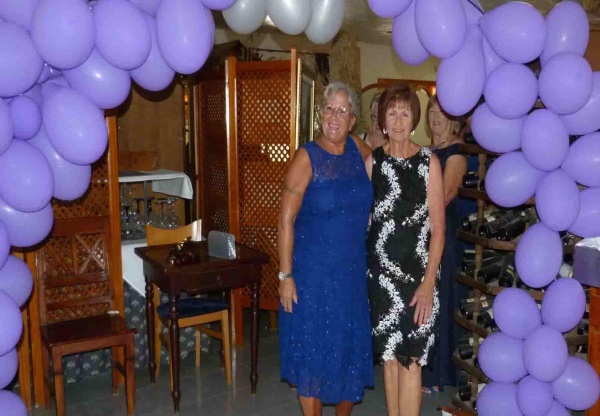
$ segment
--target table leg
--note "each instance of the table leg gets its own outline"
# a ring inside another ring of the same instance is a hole
[[[155,382],[156,367],[155,356],[155,344],[154,340],[155,334],[154,309],[155,306],[153,300],[153,284],[147,281],[145,286],[146,300],[147,335],[147,340],[149,351],[149,361],[148,368],[150,375],[151,384]]]
[[[251,300],[252,312],[251,337],[251,372],[250,376],[251,386],[251,393],[255,395],[258,379],[257,367],[258,349],[258,317],[259,295],[260,283],[253,283],[252,286]]]
[[[173,386],[172,397],[174,405],[174,409],[176,413],[179,411],[179,406],[181,395],[179,381],[180,359],[179,330],[179,325],[178,321],[179,317],[178,304],[179,295],[170,294],[169,303],[169,313],[170,323],[169,327],[170,345],[170,357],[172,370]]]

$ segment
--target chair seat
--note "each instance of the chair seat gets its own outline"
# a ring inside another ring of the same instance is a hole
[[[97,316],[78,319],[51,324],[41,327],[41,333],[42,337],[50,347],[94,339],[98,339],[130,333],[136,334],[136,329],[128,328],[122,316],[114,314],[106,314]]]
[[[229,303],[222,301],[205,298],[192,297],[188,298],[179,299],[179,318],[187,318],[221,311],[229,309]],[[169,319],[169,303],[164,303],[156,308],[158,316],[162,319]]]

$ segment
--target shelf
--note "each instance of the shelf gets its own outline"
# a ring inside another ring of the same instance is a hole
[[[575,346],[584,345],[588,343],[588,335],[574,335],[570,336],[565,336],[567,343],[568,346]]]
[[[477,333],[480,337],[484,338],[488,335],[488,331],[486,329],[479,326],[462,316],[459,311],[455,311],[454,316],[455,322],[462,326],[466,329],[472,332]]]
[[[459,399],[458,394],[459,393],[455,393],[453,396],[452,400],[452,404],[458,409],[469,413],[473,415],[477,415],[477,413],[473,410],[472,403],[471,401],[467,402],[464,402]]]
[[[456,351],[453,355],[453,360],[454,364],[460,368],[473,376],[477,378],[478,382],[485,383],[489,383],[489,378],[484,374],[482,370],[476,367],[469,361],[473,360],[462,360]]]
[[[475,279],[469,277],[465,274],[461,272],[455,274],[455,280],[460,283],[478,290],[483,293],[494,296],[498,295],[501,291],[505,289],[504,287],[486,285],[485,283]],[[536,290],[528,290],[522,289],[527,292],[536,300],[541,301],[543,298],[543,292]]]
[[[505,251],[516,251],[517,242],[515,240],[506,242],[507,241],[500,241],[495,239],[491,239],[479,236],[462,230],[457,230],[457,237],[462,240],[477,245],[481,245],[484,249],[489,249]]]
[[[486,150],[480,146],[476,144],[459,144],[459,148],[461,152],[461,153],[474,154],[475,154],[499,155],[497,153],[491,152]]]
[[[489,197],[486,192],[487,191],[470,188],[458,187],[458,195],[465,198],[473,199],[477,199],[484,200],[491,203],[495,203]],[[535,198],[533,197],[527,201],[522,205],[531,206],[535,205]]]

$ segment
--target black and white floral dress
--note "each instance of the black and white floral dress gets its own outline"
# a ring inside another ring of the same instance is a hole
[[[380,146],[373,153],[372,182],[374,190],[374,199],[371,211],[371,224],[367,239],[368,283],[372,323],[374,353],[384,361],[396,358],[406,368],[414,361],[423,367],[429,363],[433,352],[439,316],[439,302],[437,282],[435,287],[431,319],[420,327],[414,323],[415,307],[408,307],[414,294],[424,277],[429,255],[430,227],[427,191],[428,187],[431,150],[422,147],[415,155],[405,159],[388,156]]]

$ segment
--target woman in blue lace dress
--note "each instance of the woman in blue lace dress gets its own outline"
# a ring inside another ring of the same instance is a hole
[[[301,407],[305,416],[321,415],[323,403],[336,405],[336,416],[350,415],[354,403],[361,401],[366,387],[373,386],[373,364],[366,276],[366,249],[365,240],[373,191],[363,162],[370,153],[370,148],[361,140],[348,135],[355,122],[356,96],[346,84],[334,82],[325,89],[322,116],[322,136],[315,141],[307,143],[298,149],[286,175],[283,187],[279,223],[278,247],[280,262],[280,346],[281,378],[297,388]]]

